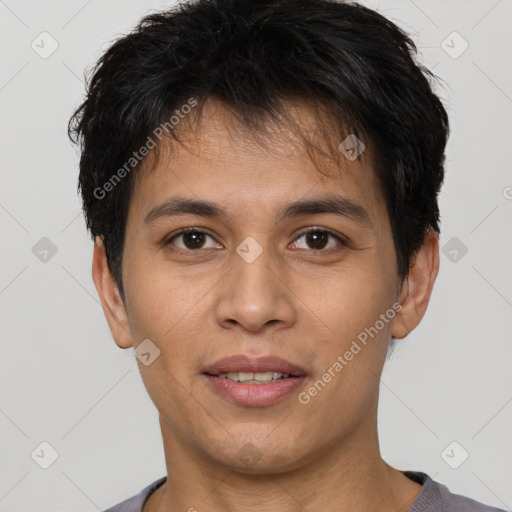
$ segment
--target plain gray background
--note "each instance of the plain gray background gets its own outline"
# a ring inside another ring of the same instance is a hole
[[[0,224],[2,237],[0,275],[1,340],[0,371],[0,512],[97,511],[127,498],[166,473],[157,412],[146,393],[131,349],[123,351],[113,343],[91,277],[92,243],[85,229],[76,190],[78,155],[66,137],[67,120],[83,96],[83,69],[92,65],[115,38],[128,32],[143,14],[171,6],[174,2],[122,0],[56,1],[0,0],[0,33],[2,60],[0,72],[1,154]],[[399,469],[422,470],[454,491],[510,511],[512,506],[512,383],[511,374],[512,280],[511,261],[512,179],[510,157],[512,126],[512,49],[510,33],[511,0],[435,1],[384,1],[364,1],[411,33],[421,52],[420,59],[446,82],[439,91],[450,114],[452,131],[447,152],[446,180],[440,201],[442,217],[441,268],[426,317],[420,326],[396,347],[382,377],[379,432],[384,459]],[[59,456],[46,470],[40,466],[51,462],[51,449],[41,442],[49,443]]]

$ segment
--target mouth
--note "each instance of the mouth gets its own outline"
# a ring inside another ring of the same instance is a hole
[[[237,382],[247,384],[263,384],[275,382],[279,380],[297,377],[294,375],[285,374],[275,371],[270,371],[268,372],[259,372],[255,373],[247,372],[233,372],[221,373],[218,375],[211,375],[223,379],[228,379]]]
[[[238,355],[222,359],[205,368],[203,372],[212,389],[220,396],[238,405],[249,406],[262,406],[272,404],[288,395],[302,385],[306,377],[306,371],[297,365],[283,359],[271,356],[256,358],[250,358],[244,355]]]
[[[245,355],[236,355],[224,358],[217,361],[203,369],[204,374],[221,378],[233,380],[240,382],[263,383],[279,380],[285,378],[301,377],[306,375],[305,370],[296,364],[290,362],[282,358],[272,356],[268,356],[256,358],[251,358]]]

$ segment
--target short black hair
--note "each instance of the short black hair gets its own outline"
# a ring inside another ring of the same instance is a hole
[[[374,168],[386,200],[396,255],[397,273],[402,280],[407,276],[411,258],[421,245],[429,227],[439,234],[439,211],[437,197],[444,178],[444,153],[449,131],[448,115],[433,88],[438,77],[416,60],[417,48],[409,36],[395,24],[375,11],[356,3],[331,0],[191,0],[165,11],[146,15],[131,32],[115,41],[96,63],[87,81],[86,96],[69,121],[68,132],[72,141],[80,145],[81,153],[78,189],[83,199],[83,210],[91,237],[102,236],[110,269],[124,299],[122,280],[122,259],[128,206],[136,172],[143,160],[138,150],[155,144],[155,135],[161,140],[162,127],[178,141],[175,119],[198,117],[207,99],[220,100],[234,112],[246,126],[255,130],[270,119],[288,119],[283,101],[296,98],[312,105],[322,105],[328,114],[325,130],[341,139],[351,133],[372,149]],[[194,116],[184,115],[193,109]]]

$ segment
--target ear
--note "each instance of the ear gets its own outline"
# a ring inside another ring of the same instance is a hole
[[[392,336],[396,338],[403,338],[408,334],[419,324],[425,313],[439,268],[439,242],[436,234],[430,227],[422,245],[415,255],[409,269],[409,273],[403,285],[400,293],[399,302],[402,308],[394,318],[392,330]]]
[[[117,345],[121,348],[127,348],[134,345],[130,333],[128,319],[125,306],[122,299],[117,285],[109,269],[105,249],[101,237],[95,237],[94,249],[92,267],[92,277],[99,295],[104,313],[113,337]]]

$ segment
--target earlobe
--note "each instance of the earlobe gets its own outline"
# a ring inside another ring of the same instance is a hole
[[[99,295],[104,313],[113,337],[117,345],[121,348],[128,348],[134,345],[129,330],[129,325],[125,306],[121,297],[117,284],[110,271],[102,239],[96,236],[95,240],[92,267],[92,277]]]
[[[437,235],[430,227],[422,245],[415,255],[409,269],[409,273],[403,285],[399,300],[402,308],[393,321],[392,336],[399,339],[403,338],[408,334],[419,324],[425,313],[439,269],[439,244]]]

